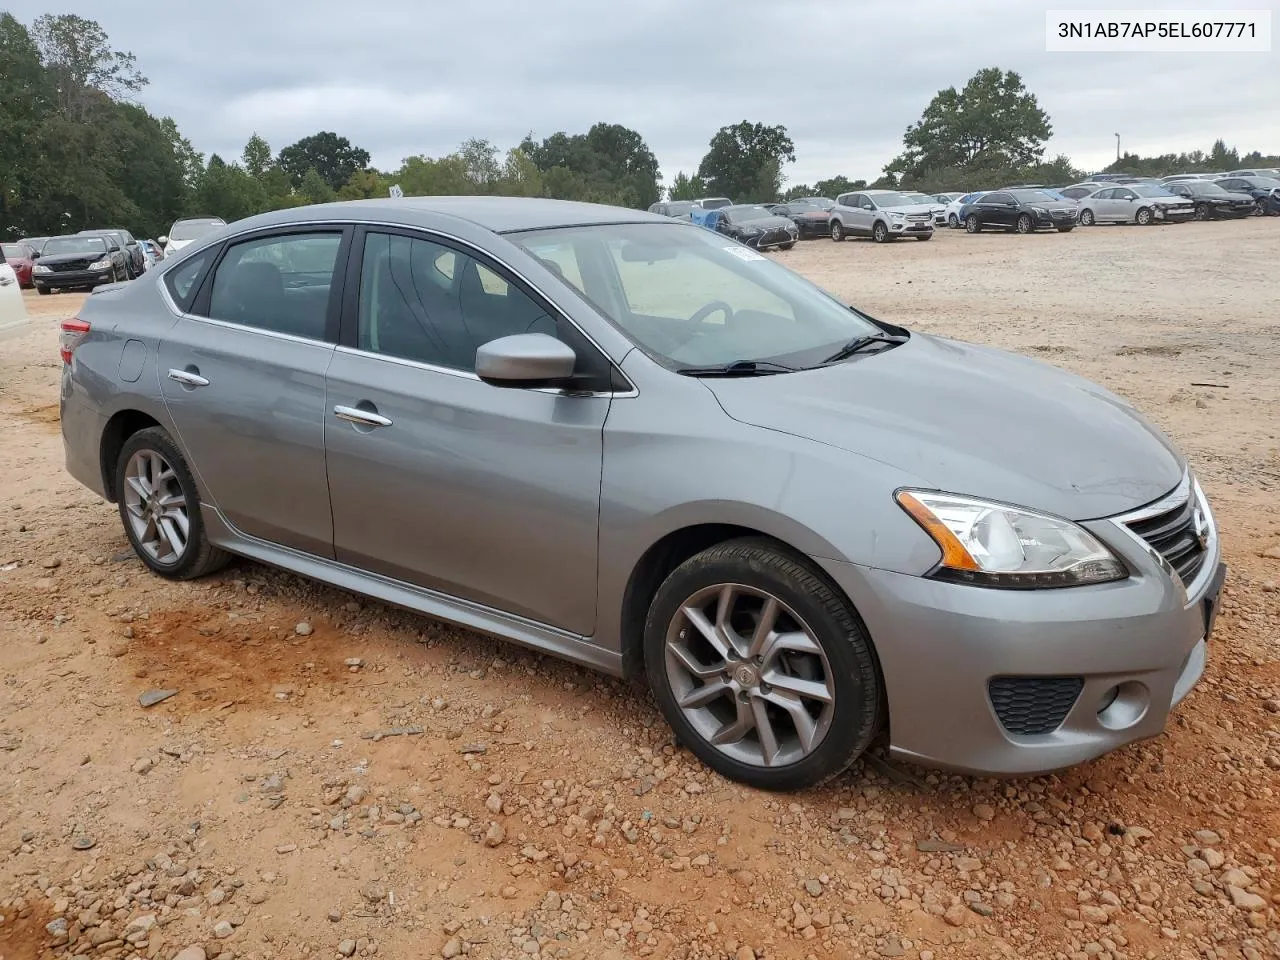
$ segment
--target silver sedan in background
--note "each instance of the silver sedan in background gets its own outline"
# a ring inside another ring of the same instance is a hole
[[[142,562],[159,576],[182,580],[213,573],[238,554],[621,676],[644,678],[680,741],[723,776],[778,791],[814,785],[841,773],[881,734],[896,757],[961,770],[1012,775],[1062,768],[1157,733],[1203,673],[1224,570],[1211,509],[1185,458],[1129,404],[1095,384],[1035,360],[906,329],[849,307],[769,258],[720,234],[654,214],[589,204],[497,197],[428,197],[327,204],[260,215],[206,234],[132,283],[99,288],[61,329],[61,427],[69,473],[117,507],[125,535]]]
[[[1135,223],[1140,225],[1187,222],[1195,217],[1195,205],[1192,201],[1171,192],[1162,186],[1147,183],[1104,187],[1080,199],[1078,218],[1081,225],[1090,226],[1099,223]]]

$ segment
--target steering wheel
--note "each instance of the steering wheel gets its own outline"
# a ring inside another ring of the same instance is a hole
[[[708,303],[696,311],[689,319],[689,324],[696,324],[705,321],[707,317],[718,311],[725,313],[725,324],[732,320],[734,309],[727,303],[721,300],[716,300]]]

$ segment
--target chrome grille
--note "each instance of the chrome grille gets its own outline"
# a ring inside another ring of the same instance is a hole
[[[1163,557],[1178,574],[1184,585],[1189,586],[1200,572],[1208,553],[1210,530],[1209,523],[1194,494],[1190,492],[1186,499],[1169,509],[1155,515],[1127,522],[1129,529]]]

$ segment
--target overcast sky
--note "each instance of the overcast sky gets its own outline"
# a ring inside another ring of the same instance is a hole
[[[1280,54],[1166,53],[1120,54],[1046,53],[1044,9],[1069,6],[1014,0],[491,0],[463,3],[434,0],[303,0],[275,3],[259,0],[62,2],[0,1],[27,24],[43,12],[73,12],[100,21],[117,48],[132,51],[150,82],[140,99],[156,115],[171,115],[198,150],[234,158],[255,130],[276,150],[317,130],[334,130],[371,152],[375,166],[394,169],[409,154],[446,154],[468,136],[486,137],[506,149],[528,133],[581,132],[597,121],[618,122],[640,131],[656,154],[668,183],[677,170],[694,170],[716,128],[745,119],[786,126],[796,144],[797,162],[785,171],[791,182],[810,182],[836,174],[873,179],[900,148],[902,134],[940,88],[962,85],[976,70],[989,66],[1017,70],[1050,116],[1054,133],[1046,154],[1067,153],[1079,166],[1094,169],[1114,160],[1117,131],[1125,149],[1147,154],[1209,148],[1216,136],[1244,151],[1280,152]],[[1145,0],[1146,7],[1206,9],[1238,6],[1221,0],[1163,3]],[[1254,0],[1237,5],[1270,10],[1278,27],[1280,0]],[[1143,2],[1084,1],[1079,7],[1123,9]]]

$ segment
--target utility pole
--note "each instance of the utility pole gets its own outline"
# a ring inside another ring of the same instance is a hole
[[[1116,159],[1118,162],[1121,158],[1120,135],[1119,133],[1115,133],[1114,135],[1116,139]]]

